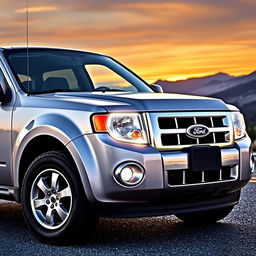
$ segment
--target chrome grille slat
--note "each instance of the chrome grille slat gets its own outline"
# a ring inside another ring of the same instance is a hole
[[[219,178],[220,182],[222,179],[222,169],[220,169],[220,173]]]
[[[215,131],[214,133],[213,131],[213,143],[216,143]],[[212,127],[214,127],[213,119],[212,116],[210,118]]]
[[[194,124],[198,124],[197,123],[196,117],[192,118],[194,119]],[[201,143],[199,141],[199,139],[196,139],[197,142],[195,143],[197,144]]]
[[[183,175],[182,173],[183,177],[182,185],[185,185],[186,183],[186,179],[185,170],[183,170]]]
[[[180,140],[180,134],[177,134],[178,144],[179,145],[181,145]]]
[[[178,127],[177,118],[175,116],[174,120],[175,120],[176,129],[178,129]]]
[[[204,112],[178,112],[174,113],[148,113],[149,127],[150,132],[154,141],[152,145],[159,149],[179,149],[195,145],[216,145],[220,147],[230,145],[234,143],[233,127],[232,126],[231,116],[229,112],[212,112],[208,113]],[[199,124],[206,125],[209,129],[209,135],[200,139],[192,138],[187,135],[187,128],[194,124]],[[161,119],[161,129],[159,123]],[[169,125],[168,120],[169,120],[171,125]],[[227,137],[229,140],[227,141]]]
[[[179,128],[177,129],[161,129],[161,133],[167,133],[171,134],[180,133],[178,134],[182,133],[186,134],[187,129],[183,128]],[[209,131],[212,132],[224,132],[229,130],[226,128],[221,128],[217,127],[215,128],[209,128]]]
[[[239,168],[238,170],[238,165],[231,167],[224,167],[220,170],[195,172],[188,169],[180,170],[169,170],[168,173],[168,185],[171,187],[181,186],[198,185],[228,182],[237,180],[238,176]],[[225,176],[223,176],[223,172],[226,172]]]
[[[182,144],[180,142],[180,136],[178,132],[177,135],[178,145]],[[176,129],[178,129],[178,127],[177,118],[174,118]]]
[[[204,183],[205,181],[205,175],[203,174],[205,174],[203,170],[202,173],[202,181],[200,182]]]

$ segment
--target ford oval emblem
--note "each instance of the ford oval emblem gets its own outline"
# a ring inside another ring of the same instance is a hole
[[[197,125],[193,125],[187,128],[187,135],[193,138],[201,138],[207,136],[210,132],[208,127],[204,125],[196,124]]]

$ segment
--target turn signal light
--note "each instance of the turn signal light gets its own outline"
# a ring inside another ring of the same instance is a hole
[[[133,130],[131,133],[131,138],[134,140],[140,139],[142,136],[142,135],[141,131],[137,130]]]
[[[107,120],[109,116],[107,115],[97,115],[93,116],[93,121],[94,127],[96,132],[106,132],[107,130]]]

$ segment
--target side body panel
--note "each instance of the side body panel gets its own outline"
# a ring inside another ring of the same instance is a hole
[[[12,159],[11,157],[12,153],[12,149],[11,145],[12,145],[11,137],[12,121],[12,117],[13,105],[15,104],[16,96],[16,92],[5,68],[2,61],[0,61],[0,72],[4,74],[3,75],[7,83],[10,88],[12,96],[12,101],[6,104],[1,104],[0,102],[0,185],[4,185],[7,186],[12,184],[12,178],[11,174],[12,166]]]

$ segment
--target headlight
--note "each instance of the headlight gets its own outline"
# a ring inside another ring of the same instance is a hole
[[[108,119],[107,124],[107,129],[111,137],[115,139],[120,141],[136,143],[143,144],[147,143],[147,138],[146,140],[145,132],[142,126],[142,123],[141,118],[139,114],[111,114]]]
[[[244,119],[243,115],[239,112],[233,112],[232,115],[232,117],[234,128],[235,139],[237,140],[245,136],[246,132],[245,122]]]
[[[110,136],[116,140],[124,142],[134,143],[141,144],[146,144],[147,140],[146,133],[144,129],[140,114],[134,113],[113,113],[109,115],[97,115],[93,117],[93,121],[96,132],[108,132]]]

